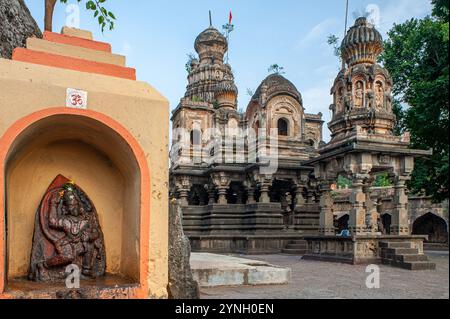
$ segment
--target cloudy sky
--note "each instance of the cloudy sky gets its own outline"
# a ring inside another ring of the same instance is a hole
[[[239,100],[239,108],[245,109],[249,99],[247,88],[254,91],[261,81],[268,75],[267,70],[270,65],[276,63],[284,67],[286,77],[292,81],[303,95],[304,105],[308,113],[323,112],[325,121],[329,121],[330,88],[339,68],[339,63],[327,41],[329,34],[335,34],[342,39],[344,31],[345,0],[279,0],[275,1],[263,0],[172,0],[168,1],[144,0],[107,0],[105,6],[117,16],[116,28],[103,34],[92,18],[92,14],[81,6],[80,15],[80,27],[94,32],[95,39],[112,43],[114,53],[126,54],[128,66],[137,68],[138,79],[149,83],[161,92],[169,99],[172,109],[176,107],[180,98],[184,95],[187,75],[184,67],[188,53],[195,52],[193,45],[196,36],[209,25],[208,10],[212,11],[214,25],[219,29],[227,22],[229,11],[233,13],[235,30],[231,35],[229,57],[240,93]],[[394,23],[401,23],[412,17],[420,18],[431,13],[431,0],[349,0],[349,25],[353,24],[354,18],[368,12],[384,36]],[[25,0],[37,22],[43,29],[44,0]],[[59,30],[66,22],[72,8],[59,4],[55,12],[54,30]],[[325,141],[329,138],[328,128],[324,128]],[[68,0],[68,4],[76,4],[77,0]]]

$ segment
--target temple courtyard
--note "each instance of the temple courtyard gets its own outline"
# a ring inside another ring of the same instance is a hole
[[[291,278],[289,283],[280,285],[248,286],[201,288],[201,298],[206,299],[310,299],[314,298],[337,299],[449,299],[449,251],[432,252],[426,252],[431,262],[436,263],[436,270],[416,271],[411,271],[388,266],[380,265],[380,288],[368,289],[365,284],[368,273],[366,273],[366,266],[360,265],[352,265],[337,263],[302,260],[300,256],[282,255],[234,256],[242,258],[248,258],[269,264],[291,269]]]

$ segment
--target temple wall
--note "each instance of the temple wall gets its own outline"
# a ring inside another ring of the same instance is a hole
[[[150,215],[149,270],[148,283],[151,297],[162,298],[167,297],[168,269],[168,164],[169,105],[167,100],[148,84],[141,82],[131,81],[113,77],[74,71],[9,60],[0,59],[0,137],[14,123],[21,118],[34,112],[52,107],[60,107],[65,105],[67,88],[77,88],[88,92],[88,109],[105,114],[123,125],[137,141],[145,153],[150,172]],[[99,212],[103,203],[95,197],[92,199]],[[87,193],[93,185],[80,179],[80,186],[88,188]],[[25,214],[33,214],[37,206],[30,211]],[[35,205],[37,197],[32,200]],[[110,176],[116,176],[111,171]],[[47,185],[41,189],[45,191]],[[127,245],[124,249],[130,249]]]

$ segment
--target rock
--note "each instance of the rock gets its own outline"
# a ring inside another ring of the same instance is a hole
[[[181,208],[175,203],[171,203],[169,209],[169,284],[168,288],[169,298],[174,299],[199,299],[199,292],[198,283],[193,278],[190,262],[191,248],[189,240],[185,235],[182,226],[182,217]]]
[[[10,59],[12,56],[13,49],[17,47],[25,47],[27,38],[33,36],[42,38],[42,33],[23,0],[0,0],[0,57]]]

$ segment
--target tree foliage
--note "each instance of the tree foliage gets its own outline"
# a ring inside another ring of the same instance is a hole
[[[433,0],[433,14],[423,19],[412,19],[394,26],[389,32],[381,59],[393,78],[393,91],[396,101],[394,109],[398,118],[397,129],[399,133],[407,129],[411,134],[411,147],[422,149],[433,149],[433,155],[429,158],[416,160],[416,167],[409,186],[412,192],[430,194],[437,202],[448,198],[449,173],[448,169],[449,151],[448,135],[449,131],[449,108],[448,95],[449,76],[448,53],[449,31],[449,0]]]
[[[115,15],[104,7],[104,3],[108,0],[86,0],[86,9],[93,11],[94,18],[97,20],[103,32],[106,26],[111,30],[114,28],[114,22],[116,19]],[[53,15],[55,6],[58,0],[45,0],[45,19],[44,26],[46,31],[52,31],[53,27]],[[59,0],[60,3],[66,4],[68,0]],[[78,4],[79,3],[85,0],[77,0]]]
[[[86,2],[86,9],[89,10],[93,11],[94,16],[98,21],[98,22],[101,27],[103,33],[104,30],[106,26],[107,28],[107,25],[110,31],[114,28],[114,20],[116,20],[116,18],[114,14],[106,9],[103,4],[107,1],[105,0],[89,0],[87,1]],[[66,4],[68,0],[60,0],[60,2]],[[83,0],[77,0],[79,3]]]
[[[281,66],[277,64],[273,64],[268,68],[268,72],[272,74],[282,75],[285,74],[284,67]]]

